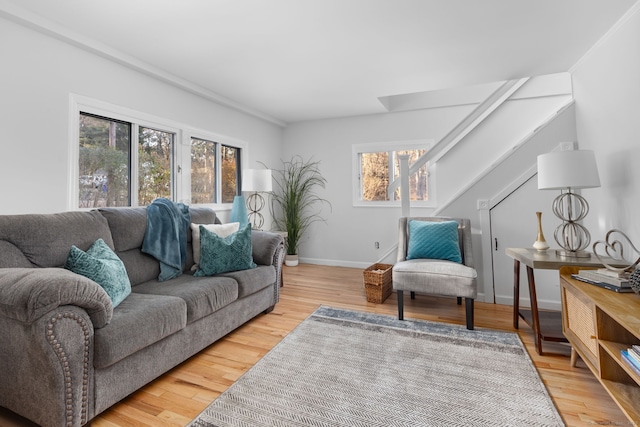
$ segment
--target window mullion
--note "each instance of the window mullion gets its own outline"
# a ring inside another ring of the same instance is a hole
[[[394,151],[388,151],[388,176],[389,184],[393,182],[394,181],[396,177],[395,156],[396,152]],[[389,194],[388,197],[390,201],[396,200],[395,194],[395,190],[393,194]],[[387,194],[388,192],[388,187],[387,189]]]
[[[215,179],[215,203],[222,203],[222,144],[217,142],[215,144]]]
[[[131,149],[130,151],[131,155],[130,180],[131,186],[130,190],[131,200],[131,206],[139,206],[139,125],[136,123],[132,123],[131,130]]]

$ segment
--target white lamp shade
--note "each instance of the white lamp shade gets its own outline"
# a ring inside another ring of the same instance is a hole
[[[537,156],[538,182],[538,189],[562,189],[571,188],[575,189],[599,187],[600,183],[594,151],[589,150],[570,150],[566,151],[555,151]]]
[[[272,177],[271,170],[267,169],[244,169],[243,172],[242,187],[242,191],[259,192],[272,192]]]

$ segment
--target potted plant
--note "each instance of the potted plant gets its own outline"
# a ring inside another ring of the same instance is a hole
[[[276,227],[288,233],[285,240],[286,252],[285,263],[289,266],[298,265],[298,250],[301,238],[312,223],[318,221],[326,221],[321,215],[321,205],[325,203],[331,206],[329,202],[317,194],[318,188],[325,188],[326,182],[319,169],[319,161],[305,160],[300,156],[294,156],[288,161],[282,161],[282,169],[273,171],[274,185],[271,200],[271,211]]]

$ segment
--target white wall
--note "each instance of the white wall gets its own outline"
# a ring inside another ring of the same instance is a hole
[[[576,103],[576,123],[578,140],[581,148],[595,150],[601,182],[601,188],[583,190],[582,195],[589,201],[591,209],[585,223],[592,235],[592,241],[603,239],[609,229],[618,228],[626,232],[637,247],[640,247],[640,27],[640,3],[637,3],[621,22],[576,65],[572,73]]]
[[[333,212],[326,212],[327,224],[317,223],[306,236],[300,248],[302,262],[359,267],[365,267],[378,260],[391,250],[391,254],[384,262],[395,262],[395,246],[397,242],[397,221],[401,214],[401,207],[354,207],[351,182],[353,175],[351,164],[351,148],[353,144],[422,139],[439,140],[473,110],[474,104],[354,117],[297,123],[286,128],[284,134],[284,158],[296,154],[321,161],[321,170],[329,182],[324,196],[332,203]],[[508,152],[548,116],[556,112],[569,97],[569,95],[508,101],[496,111],[491,119],[481,125],[438,162],[435,192],[439,205],[449,202],[462,188],[488,168],[499,158]],[[473,228],[479,233],[477,208],[475,201],[465,206],[462,216],[471,218]],[[411,207],[411,216],[430,216],[435,209]],[[489,197],[501,191],[506,182],[503,176],[501,186],[483,197]],[[373,247],[376,241],[380,242],[380,250]],[[447,209],[439,214],[447,215]],[[479,244],[477,251],[483,251]],[[479,253],[477,259],[482,259]]]
[[[76,166],[68,164],[69,130],[69,96],[74,93],[246,142],[249,148],[246,166],[257,167],[256,160],[275,164],[281,151],[282,127],[215,103],[146,75],[10,21],[0,18],[0,115],[2,134],[0,165],[0,214],[23,213],[45,213],[67,210],[68,168]]]
[[[360,267],[367,267],[397,243],[397,222],[401,212],[401,207],[386,207],[380,208],[354,207],[352,201],[352,145],[362,143],[401,141],[421,139],[440,139],[471,110],[471,106],[464,106],[334,119],[298,123],[288,126],[284,133],[284,158],[297,154],[320,161],[321,170],[328,182],[326,191],[322,195],[332,203],[332,212],[326,212],[327,224],[316,223],[304,237],[300,249],[300,256],[303,261],[316,263]],[[426,209],[414,210],[414,214],[427,214],[430,210]],[[380,249],[373,248],[376,241],[380,242]]]

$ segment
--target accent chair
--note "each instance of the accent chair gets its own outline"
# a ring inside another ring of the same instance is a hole
[[[477,297],[477,273],[473,265],[470,223],[470,219],[443,217],[401,217],[399,221],[399,237],[397,262],[394,266],[392,272],[393,289],[397,292],[398,308],[398,320],[404,320],[404,306],[403,297],[404,291],[409,291],[413,300],[416,293],[457,297],[457,304],[461,305],[461,299],[465,297],[466,313],[466,327],[470,330],[474,330],[474,301]]]

